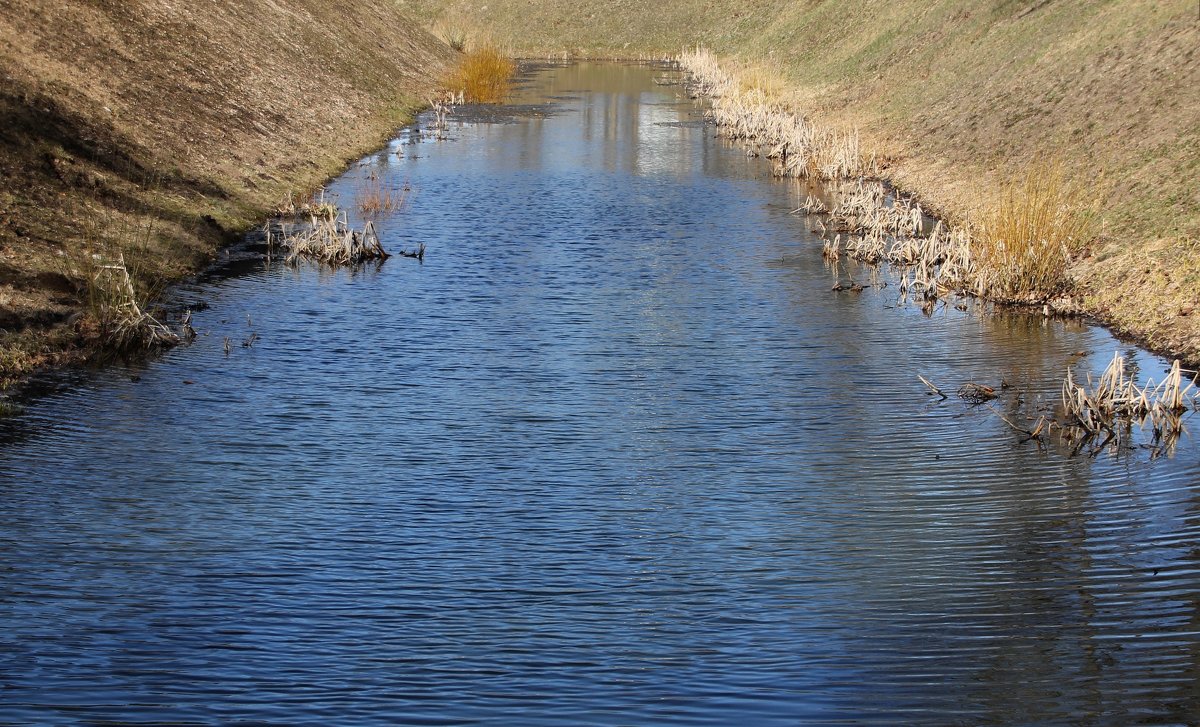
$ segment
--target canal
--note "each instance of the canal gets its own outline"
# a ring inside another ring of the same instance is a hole
[[[1200,712],[1200,462],[1189,435],[1163,456],[1142,447],[1079,453],[1026,441],[997,414],[1025,422],[1053,408],[1067,368],[1097,372],[1119,351],[1141,378],[1161,378],[1168,364],[1079,322],[947,304],[930,311],[901,301],[885,270],[847,269],[867,289],[837,292],[810,220],[791,213],[811,190],[771,178],[767,162],[717,138],[672,71],[656,65],[548,64],[528,71],[507,107],[453,112],[439,141],[427,116],[331,184],[328,193],[358,218],[355,196],[375,179],[408,200],[375,221],[388,249],[427,247],[425,258],[350,269],[254,262],[176,292],[196,304],[197,341],[150,362],[76,375],[0,427],[0,722],[35,724],[779,724],[1190,724]],[[1007,388],[987,406],[929,396],[919,374],[950,392],[966,381]]]

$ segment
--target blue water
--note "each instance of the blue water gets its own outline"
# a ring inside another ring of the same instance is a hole
[[[424,263],[398,258],[358,271],[264,263],[178,292],[211,306],[194,316],[200,339],[147,364],[84,374],[0,425],[0,719],[13,724],[931,724],[1194,724],[1200,713],[1200,461],[1190,434],[1164,456],[1141,446],[1069,456],[1069,447],[1024,442],[995,412],[1023,421],[1050,412],[1067,366],[1096,372],[1119,350],[1143,376],[1161,377],[1166,363],[1078,323],[942,306],[930,316],[897,300],[894,286],[838,293],[805,218],[789,214],[808,191],[770,178],[766,164],[715,138],[668,70],[644,65],[549,65],[527,76],[511,110],[458,116],[441,142],[408,130],[329,189],[348,208],[368,174],[412,190],[406,207],[377,221],[387,248],[428,245]],[[966,381],[1011,385],[991,407],[927,397],[918,373],[950,392]]]

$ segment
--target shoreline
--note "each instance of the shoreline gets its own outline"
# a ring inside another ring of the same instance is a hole
[[[893,166],[888,160],[878,163],[874,152],[860,151],[860,128],[823,127],[809,114],[775,92],[759,90],[756,69],[722,68],[709,53],[700,49],[676,57],[675,63],[686,75],[690,95],[716,105],[719,113],[708,115],[721,136],[771,158],[778,158],[779,149],[784,149],[782,160],[775,163],[775,177],[809,179],[826,188],[855,181],[879,184],[898,200],[902,198],[948,230],[963,229],[968,237],[973,235],[971,221],[989,212],[985,209],[955,207],[919,184],[907,183],[904,177],[888,173]],[[1200,368],[1200,342],[1179,326],[1171,325],[1171,316],[1137,320],[1118,314],[1096,290],[1112,272],[1091,262],[1104,242],[1099,235],[1062,268],[1068,287],[1037,300],[1016,300],[994,297],[967,289],[970,279],[956,281],[955,287],[945,289],[945,294],[967,296],[995,306],[1047,317],[1076,318],[1109,331],[1114,337],[1165,358],[1175,359],[1191,369]],[[827,158],[853,156],[847,171],[817,172]],[[788,147],[805,146],[800,155],[808,157],[808,171],[789,168]],[[1185,312],[1174,318],[1190,315],[1192,308],[1187,290],[1177,301]],[[720,87],[724,80],[741,89],[732,97],[725,97]],[[797,145],[790,140],[795,135],[806,139]],[[734,110],[719,108],[723,100]],[[1110,293],[1107,300],[1120,300]],[[869,139],[870,128],[862,134]]]
[[[198,274],[290,197],[302,197],[387,140],[427,103],[456,54],[401,10],[356,0],[335,9],[316,0],[281,0],[263,5],[152,1],[143,9],[75,0],[34,0],[0,9],[0,169],[0,389],[38,370],[81,363],[103,351],[94,321],[97,265],[124,260],[133,276],[138,303],[156,302],[164,289]]]

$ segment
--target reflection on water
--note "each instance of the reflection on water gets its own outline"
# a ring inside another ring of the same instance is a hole
[[[834,294],[817,243],[793,210],[803,190],[770,180],[763,165],[706,134],[677,87],[655,84],[663,68],[586,64],[546,68],[527,79],[514,109],[452,120],[449,142],[422,142],[410,131],[331,188],[351,203],[358,175],[375,171],[416,191],[409,209],[379,221],[387,248],[429,246],[424,265],[403,259],[355,272],[272,266],[184,292],[212,303],[194,318],[200,340],[136,371],[104,371],[41,401],[5,426],[0,474],[0,722],[129,722],[642,724],[647,723],[1186,723],[1200,712],[1199,465],[1190,438],[1173,459],[1064,457],[1024,443],[989,409],[925,397],[918,372],[942,384],[1009,381],[1021,394],[1006,414],[1030,417],[1055,400],[1066,364],[1100,369],[1118,346],[1104,331],[1011,314],[989,316],[897,306],[895,287]],[[223,337],[240,341],[253,332],[262,338],[225,356]],[[1132,351],[1143,372],[1162,371],[1163,361]]]

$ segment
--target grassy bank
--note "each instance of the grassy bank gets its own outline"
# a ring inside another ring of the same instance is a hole
[[[287,196],[307,192],[376,145],[409,117],[448,69],[454,52],[422,29],[394,3],[359,0],[332,4],[309,0],[249,0],[237,3],[152,0],[136,4],[77,0],[25,0],[0,7],[0,383],[38,366],[88,355],[97,332],[88,323],[97,262],[126,260],[139,298],[146,299],[166,283],[195,270]]]
[[[519,52],[532,55],[661,56],[701,42],[753,77],[781,85],[790,105],[826,129],[859,129],[864,152],[874,153],[884,176],[921,199],[924,206],[957,223],[984,216],[1002,191],[1050,156],[1058,159],[1071,186],[1103,186],[1097,239],[1073,261],[1069,272],[1083,308],[1160,350],[1200,359],[1200,158],[1200,17],[1191,0],[1129,0],[1121,3],[1074,0],[983,0],[796,2],[778,0],[648,3],[600,0],[583,8],[558,0],[495,0],[486,4],[413,0],[408,5],[426,22],[461,32],[484,28]]]

